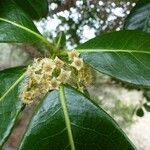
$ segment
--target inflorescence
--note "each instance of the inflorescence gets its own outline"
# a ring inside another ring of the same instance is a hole
[[[55,59],[45,58],[40,58],[34,59],[33,64],[28,66],[26,73],[26,77],[23,84],[24,84],[22,91],[21,89],[20,97],[23,103],[28,104],[32,103],[35,100],[39,99],[45,95],[48,91],[53,90],[58,90],[61,83],[62,84],[68,84],[81,90],[82,92],[84,87],[89,85],[92,81],[92,76],[91,71],[89,66],[84,63],[82,58],[79,57],[80,54],[77,51],[73,50],[69,52],[68,53],[68,62],[66,62],[62,60],[56,56]]]

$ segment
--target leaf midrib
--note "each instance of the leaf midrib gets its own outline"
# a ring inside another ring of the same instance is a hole
[[[8,23],[19,28],[20,28],[25,31],[29,33],[30,33],[38,38],[45,43],[45,44],[50,46],[50,44],[48,40],[39,34],[35,32],[28,28],[26,28],[26,27],[19,24],[15,22],[11,21],[7,19],[1,18],[0,16],[0,20],[4,22]]]
[[[128,50],[114,49],[76,49],[77,51],[81,53],[88,52],[98,52],[96,53],[105,52],[114,52],[127,53],[139,53],[146,54],[150,54],[150,51],[142,51],[138,50],[140,51],[136,50]]]
[[[65,86],[61,85],[59,90],[59,94],[62,107],[64,115],[66,126],[68,132],[68,136],[71,148],[71,150],[75,150],[75,147],[73,137],[71,126],[70,118],[69,117],[68,110],[66,102],[66,99],[64,91],[64,87]]]
[[[8,89],[2,96],[1,98],[0,96],[0,102],[6,97],[17,84],[24,78],[25,74],[24,72],[23,74],[8,88]]]

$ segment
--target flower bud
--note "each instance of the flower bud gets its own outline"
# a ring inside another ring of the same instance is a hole
[[[68,56],[69,60],[73,61],[75,57],[79,57],[80,53],[74,50],[70,51],[72,52],[68,52]]]
[[[57,78],[60,82],[65,83],[69,80],[71,73],[71,71],[67,71],[63,69],[61,69],[61,71],[58,77]]]
[[[54,60],[54,62],[56,66],[56,67],[61,68],[63,67],[64,63],[63,61],[56,56]]]

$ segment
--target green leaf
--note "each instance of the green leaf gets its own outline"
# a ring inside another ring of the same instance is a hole
[[[29,16],[33,19],[41,19],[42,17],[46,17],[46,16],[48,12],[48,1],[46,0],[13,0],[27,13],[28,13]]]
[[[150,91],[144,91],[144,96],[145,96],[147,101],[150,102]]]
[[[21,102],[18,97],[19,85],[18,85],[21,80],[22,80],[24,71],[24,67],[16,67],[18,68],[5,69],[7,70],[0,71],[0,148],[6,140],[11,131],[20,112],[22,108],[22,106]]]
[[[128,138],[116,123],[105,111],[95,104],[88,98],[74,89],[70,87],[64,87],[62,86],[59,91],[53,91],[47,95],[37,108],[23,138],[19,150],[29,150],[27,149],[37,150],[47,149],[54,150],[84,150],[82,149],[89,150],[130,150],[135,149]]]
[[[144,112],[142,108],[138,108],[136,112],[136,115],[140,117],[143,117],[144,116]]]
[[[150,112],[150,105],[147,103],[146,103],[143,105],[146,111]]]
[[[43,37],[41,35],[30,18],[21,10],[13,0],[3,0],[1,1],[0,2],[0,42],[15,42],[20,43],[24,42],[29,43],[35,43],[41,41],[47,44],[48,44],[48,41]]]
[[[76,48],[81,54],[81,57],[83,57],[84,61],[89,64],[95,69],[103,73],[104,73],[121,80],[122,81],[141,86],[150,87],[150,54],[150,35],[149,33],[145,33],[141,31],[125,31],[126,30],[123,31],[108,33],[101,35],[87,42]]]
[[[126,18],[124,26],[124,29],[128,29],[132,30],[139,29],[146,32],[150,32],[150,0],[139,0],[136,5],[131,11],[127,18]]]

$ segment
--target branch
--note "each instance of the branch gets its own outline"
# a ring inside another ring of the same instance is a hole
[[[16,46],[26,51],[31,57],[32,58],[37,58],[43,56],[40,52],[37,51],[35,47],[30,44],[21,44],[23,45],[18,45]]]

